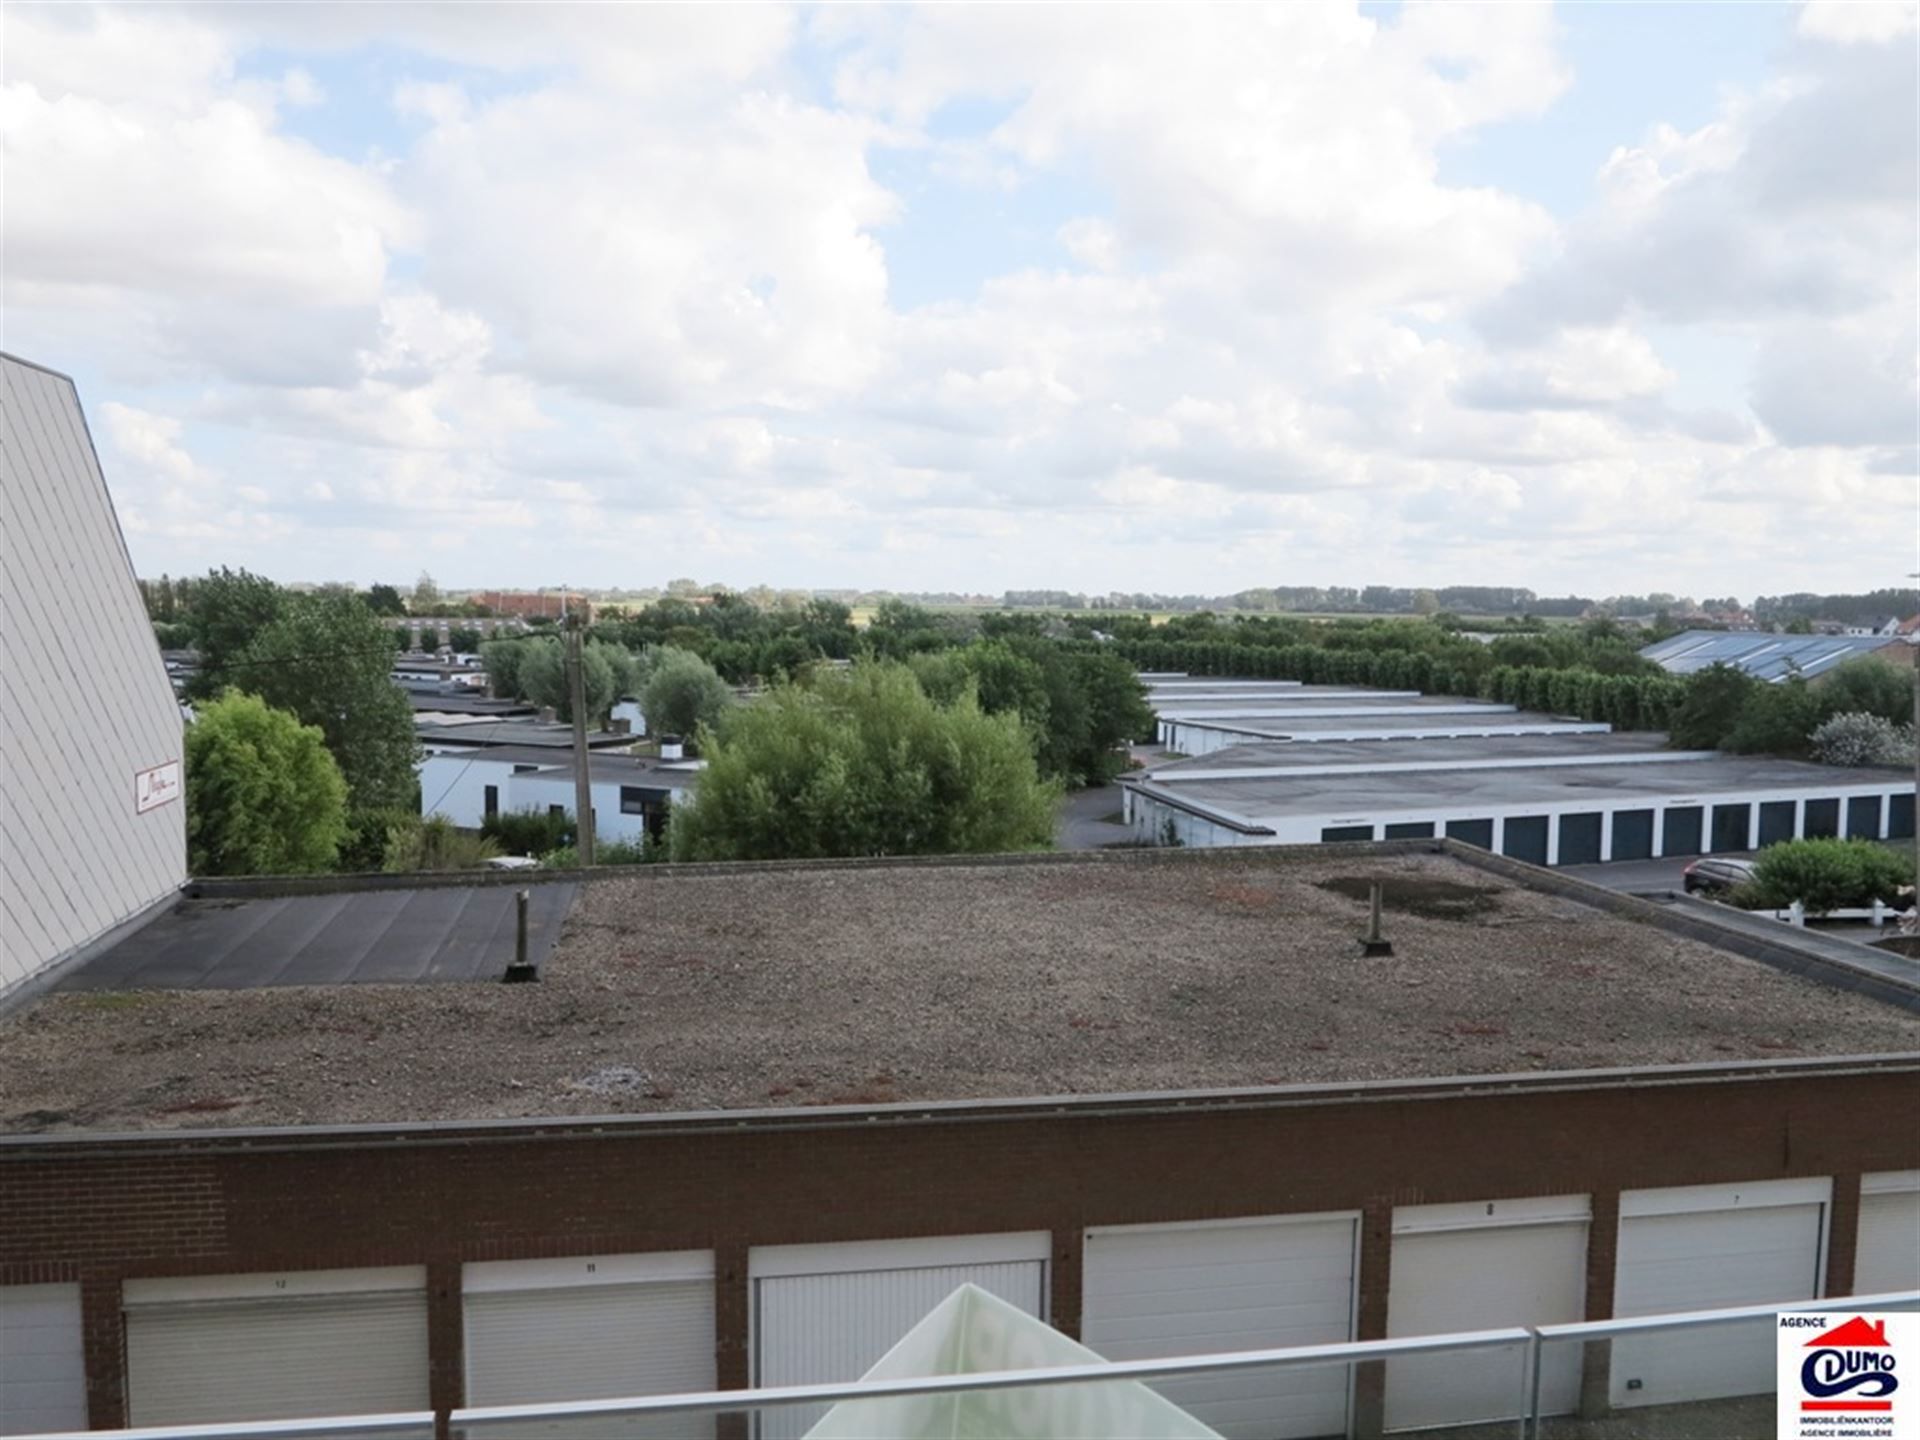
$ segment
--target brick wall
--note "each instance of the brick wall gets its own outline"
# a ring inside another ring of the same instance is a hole
[[[443,1411],[461,1404],[458,1268],[463,1261],[691,1249],[717,1252],[717,1372],[724,1387],[748,1383],[746,1251],[755,1245],[1042,1229],[1054,1233],[1053,1322],[1070,1335],[1079,1330],[1080,1232],[1090,1226],[1340,1210],[1363,1212],[1360,1338],[1384,1334],[1392,1206],[1570,1193],[1595,1196],[1589,1318],[1608,1315],[1616,1196],[1623,1189],[1809,1176],[1837,1177],[1828,1288],[1850,1289],[1859,1173],[1920,1167],[1920,1131],[1907,1122],[1920,1100],[1920,1068],[1849,1069],[1839,1063],[1796,1074],[1730,1069],[1655,1082],[1597,1078],[1535,1093],[1502,1081],[1354,1098],[1296,1090],[1255,1101],[951,1110],[899,1107],[875,1120],[786,1112],[721,1128],[710,1116],[595,1127],[470,1126],[382,1135],[319,1131],[0,1143],[0,1283],[82,1282],[94,1426],[125,1423],[117,1287],[126,1277],[409,1264],[428,1265],[434,1404]]]

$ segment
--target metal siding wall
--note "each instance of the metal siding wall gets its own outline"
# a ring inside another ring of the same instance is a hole
[[[1861,1199],[1853,1291],[1858,1294],[1884,1293],[1920,1288],[1920,1191],[1911,1190],[1862,1195]]]
[[[468,1405],[491,1405],[709,1391],[716,1387],[714,1285],[711,1278],[469,1294],[464,1298]],[[713,1418],[681,1415],[648,1425],[622,1424],[621,1434],[631,1440],[646,1436],[698,1437],[713,1434]],[[510,1432],[489,1429],[489,1436],[504,1437]]]
[[[0,1286],[0,1435],[18,1435],[86,1429],[88,1424],[80,1293],[78,1283]]]
[[[1817,1297],[1826,1205],[1809,1203],[1628,1217],[1621,1221],[1614,1311],[1620,1317],[1806,1300]],[[1658,1334],[1616,1339],[1612,1349],[1612,1402],[1617,1406],[1646,1406],[1770,1392],[1774,1377],[1773,1323],[1763,1320],[1705,1327],[1683,1334]]]
[[[125,1316],[129,1418],[134,1426],[291,1418],[328,1414],[386,1413],[428,1408],[427,1298],[422,1291],[395,1294],[369,1293],[276,1300],[247,1300],[131,1306]]]
[[[1257,1223],[1088,1231],[1086,1236],[1082,1340],[1108,1361],[1343,1342],[1352,1336],[1355,1301],[1356,1221],[1336,1216]],[[1260,1440],[1344,1433],[1348,1407],[1348,1368],[1336,1366],[1260,1370],[1216,1378],[1162,1382],[1154,1388],[1229,1440]]]
[[[0,994],[164,897],[186,879],[184,796],[141,815],[134,814],[135,772],[182,758],[182,722],[71,381],[0,356],[0,653],[0,754],[0,845]]]
[[[754,1281],[756,1384],[762,1386],[838,1382],[858,1379],[928,1313],[963,1283],[972,1283],[1038,1318],[1045,1318],[1045,1261],[1006,1261],[809,1275],[764,1277]],[[787,1407],[760,1416],[760,1440],[802,1436],[824,1414],[824,1406]]]
[[[1459,1229],[1393,1236],[1390,1275],[1388,1338],[1510,1326],[1584,1321],[1589,1222],[1581,1221]],[[1387,1363],[1385,1425],[1398,1429],[1506,1419],[1520,1414],[1525,1353],[1505,1348],[1404,1358]],[[1577,1407],[1581,1380],[1580,1348],[1564,1346],[1543,1356],[1540,1397],[1543,1414],[1567,1414]]]

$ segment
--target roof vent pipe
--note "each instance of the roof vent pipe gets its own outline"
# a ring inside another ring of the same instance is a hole
[[[1381,882],[1374,880],[1369,885],[1369,921],[1367,933],[1362,942],[1363,956],[1369,958],[1390,956],[1394,954],[1392,944],[1383,937],[1382,930],[1383,887]]]

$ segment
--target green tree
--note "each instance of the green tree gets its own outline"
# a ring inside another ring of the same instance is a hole
[[[407,612],[405,602],[395,586],[385,584],[374,584],[364,598],[369,608],[377,615],[384,617],[404,616]]]
[[[764,859],[997,852],[1042,849],[1050,845],[1058,787],[1040,781],[1026,734],[1013,714],[987,715],[969,698],[944,708],[929,699],[903,665],[868,664],[818,676],[810,689],[790,684],[777,687],[759,703],[731,711],[707,751],[709,761],[696,800],[674,810],[669,837],[675,860]]]
[[[675,734],[686,736],[717,727],[735,700],[731,689],[711,665],[694,653],[665,646],[650,655],[639,697],[650,735]]]
[[[1858,657],[1835,667],[1816,683],[1815,688],[1823,714],[1862,713],[1878,716],[1896,725],[1908,723],[1912,718],[1912,676],[1909,670],[1870,655]]]
[[[431,574],[424,570],[420,574],[408,603],[411,613],[418,615],[438,615],[443,597]]]
[[[391,680],[392,651],[385,638],[388,627],[353,594],[320,593],[294,598],[283,616],[261,631],[244,653],[244,688],[320,730],[346,781],[354,809],[417,808],[415,767],[420,753],[408,697]]]
[[[197,875],[287,874],[330,870],[347,830],[347,786],[319,731],[252,695],[230,692],[199,706],[185,736],[189,867]]]
[[[482,642],[480,653],[493,695],[506,698],[524,698],[523,677],[524,662],[531,642],[517,639],[494,639]]]
[[[1761,683],[1737,668],[1715,663],[1688,678],[1685,694],[1670,720],[1671,741],[1674,746],[1685,749],[1719,748],[1735,730],[1743,712]]]
[[[1076,763],[1079,778],[1086,784],[1105,784],[1126,767],[1125,748],[1133,742],[1154,736],[1154,716],[1134,668],[1114,653],[1102,650],[1075,655],[1073,665],[1087,705],[1087,727]]]
[[[479,651],[484,637],[479,630],[468,627],[452,627],[449,631],[448,642],[451,649],[458,654],[473,654]]]
[[[546,637],[523,642],[517,681],[521,695],[535,705],[552,708],[561,720],[572,721],[571,682],[567,667],[565,641]],[[632,657],[620,647],[591,640],[582,646],[582,678],[589,724],[598,724],[605,718],[612,704],[628,689],[633,666]]]
[[[237,662],[259,633],[282,617],[289,596],[270,580],[245,571],[222,568],[193,584],[184,616],[200,659],[200,670],[187,685],[187,698],[196,700],[211,697],[231,686],[250,688],[247,675]]]
[[[1801,757],[1809,753],[1811,737],[1824,715],[1819,698],[1804,679],[1794,676],[1777,683],[1759,684],[1751,691],[1731,732],[1722,739],[1722,748],[1737,753]]]

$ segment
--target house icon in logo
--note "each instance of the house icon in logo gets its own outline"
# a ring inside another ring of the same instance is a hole
[[[1806,1342],[1806,1348],[1891,1348],[1886,1334],[1885,1320],[1870,1323],[1864,1317],[1856,1316],[1842,1325],[1818,1335]]]

